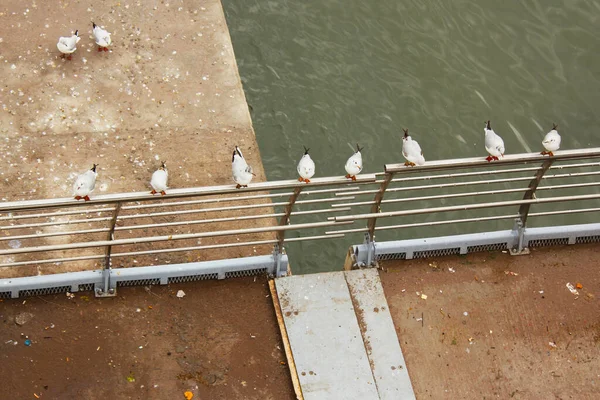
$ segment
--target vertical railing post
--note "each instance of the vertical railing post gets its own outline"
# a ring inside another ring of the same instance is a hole
[[[515,221],[515,225],[513,229],[516,233],[517,237],[517,246],[509,250],[512,255],[520,255],[529,254],[529,250],[524,245],[524,235],[529,212],[531,206],[531,202],[526,204],[521,204],[518,212],[519,216]],[[555,161],[554,157],[551,157],[544,161],[540,168],[537,170],[535,175],[529,183],[528,188],[523,197],[523,200],[527,200],[534,199],[536,191],[542,179],[545,174]]]
[[[284,274],[280,271],[281,265],[281,257],[284,250],[285,230],[279,230],[276,235],[277,243],[274,247],[275,269],[275,277],[283,275]],[[293,193],[290,197],[284,211],[284,215],[280,218],[279,222],[279,226],[285,226],[289,224],[290,218],[291,213],[294,205],[298,198],[303,188],[301,185],[295,188]]]
[[[111,266],[111,255],[112,247],[109,243],[105,250],[105,256],[102,271],[102,287],[97,286],[95,289],[95,293],[96,297],[111,297],[116,296],[116,287],[112,287],[112,283],[110,282]],[[121,207],[121,202],[117,202],[110,223],[110,228],[108,232],[107,238],[108,242],[114,240],[114,233],[116,224]]]
[[[370,218],[367,222],[368,231],[365,235],[365,243],[367,246],[367,265],[374,265],[375,241],[375,235],[374,233],[377,220],[375,216],[374,218]],[[380,213],[380,205],[382,201],[386,191],[393,178],[394,174],[395,173],[386,171],[384,179],[379,189],[374,198],[374,203],[371,208],[370,213]]]

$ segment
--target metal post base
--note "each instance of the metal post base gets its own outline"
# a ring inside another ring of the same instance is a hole
[[[509,253],[514,256],[525,255],[531,254],[529,248],[526,247],[524,248],[520,250],[517,248],[512,249],[514,248],[509,249]]]
[[[114,297],[118,294],[116,288],[111,288],[106,291],[103,290],[102,285],[96,284],[95,285],[94,289],[95,297],[99,298]]]

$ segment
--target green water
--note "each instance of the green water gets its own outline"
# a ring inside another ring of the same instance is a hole
[[[540,140],[554,122],[559,124],[562,137],[562,149],[600,146],[596,130],[600,120],[600,1],[557,0],[506,2],[495,1],[429,0],[403,1],[382,0],[362,1],[304,0],[300,1],[222,0],[263,161],[269,180],[297,178],[295,166],[302,154],[302,145],[308,146],[317,165],[317,176],[344,175],[344,162],[349,155],[348,142],[364,145],[364,172],[380,172],[384,163],[401,162],[401,128],[406,126],[421,145],[428,160],[487,155],[483,146],[483,120],[491,119],[493,128],[504,138],[507,154],[541,150]],[[290,245],[288,249],[294,267],[306,272],[340,267],[321,263],[326,258],[342,259],[349,244],[361,241],[361,235],[351,235],[343,239]],[[448,226],[441,233],[463,232],[468,226]],[[417,229],[399,236],[414,237],[430,234]],[[505,224],[488,224],[488,229],[507,228]],[[599,218],[595,215],[583,217],[583,222]],[[567,224],[575,219],[564,217]]]

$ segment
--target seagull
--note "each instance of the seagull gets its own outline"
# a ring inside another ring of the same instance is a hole
[[[68,54],[67,59],[70,60],[72,59],[71,54],[76,51],[76,45],[79,41],[81,39],[78,35],[78,30],[76,30],[74,35],[67,37],[60,37],[57,46],[58,50],[62,53],[61,57],[64,58],[66,53]]]
[[[251,181],[253,176],[256,176],[253,172],[252,167],[248,165],[241,151],[237,145],[233,151],[232,162],[232,173],[233,179],[237,185],[236,188],[247,187]]]
[[[543,139],[542,143],[546,151],[541,152],[541,155],[546,155],[553,156],[553,152],[559,149],[561,141],[561,137],[557,131],[558,125],[554,124],[552,130],[547,133]]]
[[[315,174],[315,163],[311,158],[309,154],[309,148],[304,147],[305,152],[297,166],[297,170],[299,175],[298,181],[308,183],[310,182],[310,178]]]
[[[168,171],[165,162],[161,162],[161,166],[152,175],[150,183],[153,189],[150,193],[153,195],[159,193],[162,195],[166,195],[166,189],[168,188],[167,184],[168,178]]]
[[[489,119],[486,123],[484,130],[485,134],[485,147],[489,155],[486,159],[489,162],[493,160],[499,160],[499,157],[504,157],[505,148],[504,143],[501,137],[496,134],[490,127],[490,122]]]
[[[98,46],[98,52],[104,51],[107,52],[108,50],[108,46],[110,46],[112,42],[111,37],[111,33],[110,33],[104,29],[92,22],[93,26],[93,34],[95,38],[96,42]]]
[[[94,190],[97,176],[96,167],[97,169],[98,164],[93,164],[92,168],[78,176],[73,186],[74,196],[75,200],[79,200],[83,199],[88,202],[90,199],[88,195]]]
[[[424,165],[425,161],[424,156],[419,144],[408,135],[408,129],[403,129],[404,133],[402,150],[403,156],[408,160],[403,164],[406,166]]]
[[[362,147],[361,149],[357,143],[357,149],[353,155],[348,159],[345,165],[345,169],[347,173],[346,178],[351,178],[354,182],[356,179],[356,175],[360,173],[363,168],[362,157],[361,153]]]

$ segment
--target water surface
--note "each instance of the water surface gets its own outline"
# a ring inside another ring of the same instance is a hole
[[[490,118],[493,127],[504,139],[508,154],[541,150],[541,137],[557,122],[563,138],[562,149],[600,146],[596,128],[600,123],[600,1],[554,0],[516,2],[419,0],[413,1],[380,0],[376,1],[326,0],[279,1],[257,0],[222,0],[268,180],[296,179],[296,165],[306,144],[317,164],[317,176],[344,175],[344,162],[351,153],[347,143],[361,143],[366,173],[381,171],[384,163],[401,162],[401,128],[408,128],[424,150],[427,160],[486,156],[483,144],[483,122]],[[361,235],[351,235],[345,239],[289,245],[288,250],[296,273],[338,268],[349,244],[361,241]],[[414,229],[399,236],[416,237],[439,233],[462,233],[469,226],[459,225],[431,231]],[[590,221],[588,217],[554,217],[552,222]],[[504,222],[486,224],[485,229],[507,229]],[[332,258],[338,262],[329,264],[322,261]]]

